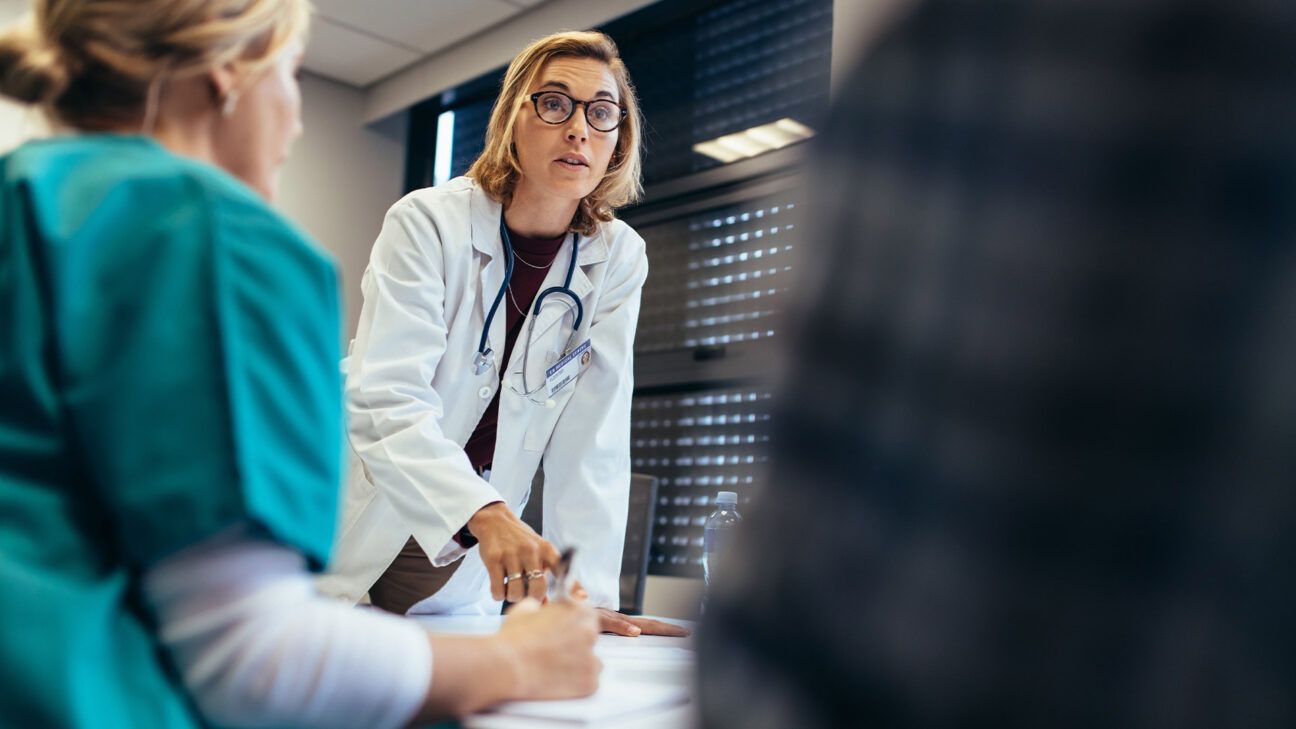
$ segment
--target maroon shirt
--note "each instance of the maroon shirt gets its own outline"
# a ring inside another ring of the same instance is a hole
[[[502,362],[507,366],[514,346],[523,328],[527,313],[533,305],[535,297],[566,236],[545,240],[525,237],[509,229],[509,234],[515,255],[514,267],[510,285],[497,312],[504,311],[506,324],[506,339]],[[496,439],[501,386],[491,401],[465,446],[465,450],[474,469],[479,471],[491,465]]]

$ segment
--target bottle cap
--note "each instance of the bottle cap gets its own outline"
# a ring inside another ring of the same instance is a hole
[[[737,501],[737,496],[736,492],[728,491],[719,491],[715,500],[715,503],[719,505],[729,504],[730,505],[736,505]]]

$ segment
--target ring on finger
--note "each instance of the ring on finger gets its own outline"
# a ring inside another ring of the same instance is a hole
[[[503,578],[503,584],[506,585],[513,581],[521,580],[523,578],[523,574],[521,572],[508,575]]]
[[[526,582],[524,583],[525,595],[529,597],[531,588],[531,581],[538,579],[542,579],[544,575],[544,571],[539,569],[527,571],[525,575]]]

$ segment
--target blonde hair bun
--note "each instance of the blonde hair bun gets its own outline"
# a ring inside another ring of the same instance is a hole
[[[69,85],[71,75],[60,54],[37,33],[33,19],[28,17],[0,32],[0,94],[26,104],[47,104],[58,98]]]
[[[237,65],[252,71],[269,64],[276,53],[294,38],[305,38],[312,6],[308,0],[31,0],[32,15],[0,32],[0,93],[26,103],[38,104],[53,122],[82,130],[111,129],[137,124],[144,117],[150,92],[166,80],[189,78],[226,65]]]

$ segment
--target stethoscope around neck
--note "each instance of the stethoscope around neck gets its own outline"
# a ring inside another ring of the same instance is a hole
[[[523,394],[528,396],[535,391],[530,389],[526,380],[526,365],[530,347],[531,337],[538,315],[546,298],[555,294],[565,295],[574,302],[576,313],[572,328],[573,338],[583,319],[583,305],[578,295],[570,288],[577,262],[579,247],[579,234],[573,233],[573,241],[569,265],[563,285],[552,287],[541,292],[535,298],[524,343],[522,377]],[[488,336],[493,319],[509,287],[514,267],[514,252],[502,211],[499,228],[505,254],[506,268],[504,278],[485,319],[477,352],[474,358],[474,374],[478,376],[485,374],[490,368],[493,350],[488,346]],[[570,349],[570,338],[566,350]]]

